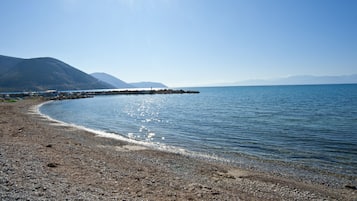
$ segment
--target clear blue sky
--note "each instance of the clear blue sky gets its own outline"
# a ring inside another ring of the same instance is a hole
[[[237,81],[283,77],[293,75],[334,75],[357,74],[357,0],[0,0],[0,54],[5,55],[26,58],[49,56],[57,58],[87,73],[98,72],[106,72],[128,82],[143,81],[159,81],[173,87]]]

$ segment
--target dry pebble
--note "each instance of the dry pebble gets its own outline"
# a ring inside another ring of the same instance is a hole
[[[336,188],[311,182],[297,181],[264,173],[247,170],[241,170],[236,167],[212,161],[207,161],[145,148],[137,149],[138,145],[131,145],[126,142],[95,136],[94,134],[50,121],[35,113],[33,106],[42,102],[37,100],[27,100],[14,103],[0,103],[0,165],[0,200],[154,200],[315,200],[357,200],[356,186],[350,184]]]

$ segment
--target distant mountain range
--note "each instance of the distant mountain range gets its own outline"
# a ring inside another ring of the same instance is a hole
[[[115,77],[105,73],[94,73],[90,75],[83,72],[57,59],[48,57],[25,59],[0,55],[0,92],[41,91],[52,89],[59,90],[76,90],[99,89],[128,88],[167,88],[167,86],[161,83],[155,82],[147,82],[127,83]],[[251,80],[232,83],[226,83],[216,84],[216,86],[222,86],[265,85],[295,85],[318,84],[346,84],[357,83],[357,74],[353,75],[335,76],[294,76],[283,78],[264,80]]]
[[[267,80],[250,80],[238,82],[233,83],[232,85],[306,85],[313,84],[311,85],[318,84],[348,84],[357,83],[357,74],[353,74],[355,75],[332,76],[314,76],[308,75],[296,76],[292,76],[284,78],[271,79]]]
[[[167,86],[161,83],[157,82],[141,82],[131,83],[127,83],[111,75],[104,73],[92,73],[91,75],[99,80],[110,84],[116,87],[117,88],[167,88]]]
[[[135,87],[136,88],[167,88],[169,87],[163,84],[158,82],[136,82],[134,83],[128,83],[131,85]]]
[[[0,55],[0,91],[41,91],[50,89],[63,90],[93,89],[114,88],[110,84],[100,81],[89,75],[63,62],[53,58],[46,57],[40,58],[24,59]]]
[[[168,87],[160,83],[154,82],[124,83],[125,82],[111,75],[103,73],[94,73],[90,75],[81,71],[74,67],[54,58],[47,57],[26,59],[4,56],[0,55],[0,92],[10,92],[33,91],[42,91],[51,89],[58,90],[78,90],[101,89],[128,88],[164,88]]]
[[[93,74],[89,74],[97,79],[107,83],[113,86],[115,87],[113,88],[133,88],[135,87],[131,85],[111,75],[104,73],[91,73]]]

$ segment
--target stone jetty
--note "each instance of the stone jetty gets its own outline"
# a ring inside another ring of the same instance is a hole
[[[39,92],[31,92],[9,93],[4,93],[0,94],[0,100],[7,100],[23,98],[39,97],[48,100],[60,100],[71,99],[90,98],[95,96],[104,95],[143,95],[166,94],[194,94],[201,93],[198,91],[187,90],[177,89],[151,89],[149,90],[103,90],[93,91],[95,90],[87,91],[62,91],[50,90]]]

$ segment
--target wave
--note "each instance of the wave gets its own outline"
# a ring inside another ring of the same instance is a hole
[[[98,137],[103,137],[126,142],[133,144],[142,146],[146,148],[151,148],[151,149],[170,153],[179,154],[196,158],[199,158],[212,161],[219,161],[229,163],[233,162],[231,160],[209,154],[190,151],[186,149],[174,146],[168,145],[164,143],[157,142],[143,141],[139,141],[129,137],[126,137],[114,132],[108,132],[101,130],[94,129],[79,125],[73,123],[69,123],[52,118],[52,117],[41,112],[40,108],[45,105],[54,102],[52,101],[47,101],[34,106],[30,108],[29,113],[36,114],[46,119],[50,122],[55,122],[54,126],[61,126],[72,127],[72,128],[92,133]],[[152,132],[151,135],[155,135]]]

